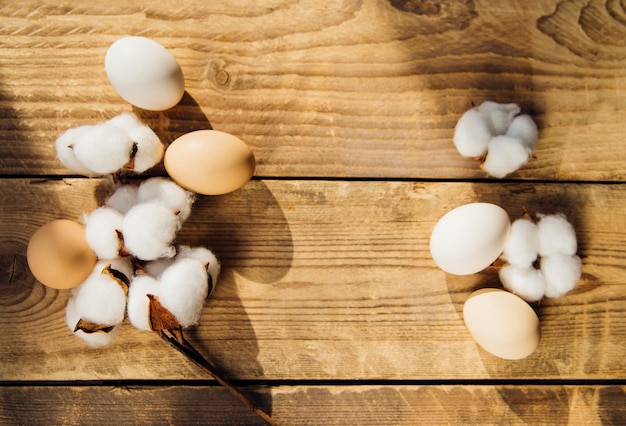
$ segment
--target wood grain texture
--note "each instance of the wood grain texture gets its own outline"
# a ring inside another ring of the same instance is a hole
[[[622,386],[456,386],[452,385],[430,386],[370,386],[357,387],[349,386],[283,386],[266,389],[248,390],[251,396],[262,402],[281,425],[392,425],[403,424],[524,425],[621,425],[625,415],[626,388]],[[7,424],[85,424],[109,424],[112,418],[123,424],[161,424],[246,425],[262,424],[245,409],[232,404],[231,397],[221,388],[201,386],[127,386],[104,385],[77,387],[0,387],[0,396],[4,402],[0,409],[0,422]]]
[[[470,379],[495,378],[607,379],[625,377],[626,291],[624,252],[626,213],[626,193],[622,185],[526,184],[297,181],[253,181],[229,196],[200,197],[177,242],[212,247],[222,260],[224,269],[215,293],[208,303],[199,327],[190,333],[190,339],[234,379],[314,379]],[[24,256],[27,240],[38,226],[54,218],[76,218],[106,197],[107,180],[68,179],[61,181],[32,182],[24,179],[0,180],[0,192],[4,207],[1,233],[10,241],[2,249],[2,263],[10,273],[5,275],[0,310],[1,359],[13,360],[0,366],[0,378],[7,380],[58,380],[202,378],[202,373],[153,335],[125,326],[112,345],[97,351],[89,350],[67,330],[63,321],[67,292],[46,289],[29,274]],[[461,308],[471,290],[499,285],[496,272],[490,271],[467,277],[450,276],[438,269],[430,257],[428,245],[431,230],[440,217],[455,206],[478,200],[500,204],[515,218],[524,207],[538,213],[565,213],[578,231],[579,253],[583,259],[583,277],[571,295],[546,301],[536,308],[543,324],[540,348],[530,358],[515,362],[501,361],[478,348],[464,328]],[[29,210],[29,206],[45,204],[45,209]]]
[[[53,140],[69,127],[100,121],[132,108],[113,91],[104,73],[103,58],[109,44],[127,34],[147,36],[165,45],[178,58],[186,77],[187,95],[177,107],[162,113],[139,112],[167,143],[187,131],[209,127],[235,134],[251,145],[258,160],[257,176],[478,178],[485,177],[474,162],[459,157],[451,142],[455,123],[466,109],[487,99],[503,102],[518,102],[540,125],[537,158],[511,177],[518,179],[602,180],[622,181],[626,159],[623,118],[626,110],[626,14],[623,2],[574,0],[518,2],[461,1],[337,0],[323,2],[276,0],[259,4],[242,0],[226,4],[202,1],[148,3],[117,0],[84,5],[59,0],[0,2],[0,170],[2,174],[28,175],[68,173],[54,157]]]

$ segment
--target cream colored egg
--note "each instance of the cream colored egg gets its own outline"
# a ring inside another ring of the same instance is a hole
[[[187,190],[206,195],[217,195],[231,192],[243,186],[253,175],[255,168],[255,158],[249,146],[237,137],[224,132],[213,130],[200,130],[185,134],[172,142],[165,152],[164,165],[172,180]]]
[[[85,280],[92,271],[97,261],[95,254],[86,242],[83,225],[70,220],[61,219],[50,222],[42,226],[32,235],[27,248],[27,261],[30,269],[36,279],[46,286],[57,289],[65,289],[75,287]]]
[[[117,40],[108,48],[105,58],[105,70],[109,80],[116,91],[122,98],[133,105],[147,110],[162,111],[173,107],[180,101],[184,93],[184,78],[181,68],[172,54],[164,47],[155,41],[144,37],[130,36]]]
[[[495,261],[502,252],[510,232],[511,223],[508,214],[499,206],[487,203],[471,203],[455,208],[443,216],[438,222],[432,232],[430,242],[431,255],[436,264],[446,272],[457,275],[467,275],[479,272]]]
[[[532,354],[538,346],[540,338],[540,326],[538,316],[526,301],[511,293],[503,290],[491,288],[485,288],[472,293],[465,303],[463,310],[464,321],[470,333],[477,343],[484,349],[495,356],[509,360],[516,360],[524,358]]]

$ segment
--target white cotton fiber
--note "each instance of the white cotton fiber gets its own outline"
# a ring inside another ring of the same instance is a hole
[[[195,200],[195,194],[182,188],[171,180],[167,178],[159,177],[154,177],[145,181],[139,186],[138,193],[138,198],[139,202],[157,201],[163,204],[173,210],[179,210],[179,220],[181,224],[187,220],[191,213],[192,207]]]
[[[178,260],[165,270],[159,279],[160,287],[159,299],[162,305],[172,313],[183,327],[186,327],[197,324],[200,319],[205,300],[208,295],[208,274],[202,262],[194,259],[187,258]]]
[[[119,273],[123,274],[124,282],[128,285],[132,279],[134,274],[134,270],[132,262],[130,258],[126,257],[117,257],[110,259],[99,259],[94,267],[92,274],[103,273],[106,267],[108,266]]]
[[[76,310],[80,313],[81,318],[97,324],[110,325],[116,325],[123,321],[126,308],[126,295],[122,286],[112,278],[103,273],[94,273],[77,288],[75,296]]]
[[[66,168],[74,172],[87,176],[93,176],[98,175],[82,164],[76,157],[73,147],[74,145],[84,133],[88,133],[91,126],[78,126],[80,127],[71,128],[67,130],[56,139],[55,144],[58,159],[59,159]]]
[[[145,273],[150,275],[153,277],[158,279],[165,269],[167,269],[173,263],[175,258],[159,258],[149,262],[144,265],[144,269]]]
[[[83,220],[85,224],[85,237],[88,244],[99,258],[110,259],[117,257],[122,246],[122,243],[117,232],[122,230],[123,215],[120,212],[112,208],[106,207],[101,207],[96,209],[92,212],[83,216]]]
[[[139,203],[130,209],[124,217],[122,230],[125,248],[140,259],[148,261],[163,257],[171,257],[175,255],[175,249],[172,245],[179,225],[177,214],[173,210],[158,202]]]
[[[577,245],[576,234],[573,226],[569,223],[564,215],[559,214],[553,215],[540,215],[538,224],[539,246],[539,252],[541,256],[548,256],[554,254],[574,255],[577,250]]]
[[[523,266],[531,266],[538,256],[539,247],[538,230],[536,224],[530,220],[521,218],[514,221],[512,224],[509,236],[507,240],[501,257],[509,263],[514,265]]]
[[[529,115],[522,114],[514,118],[506,132],[506,136],[518,139],[526,146],[531,153],[535,150],[535,146],[538,138],[538,130],[536,124]]]
[[[106,345],[111,342],[119,330],[119,324],[114,326],[112,330],[108,332],[101,332],[87,333],[81,330],[74,331],[78,322],[79,322],[82,316],[81,313],[77,309],[75,297],[71,296],[66,307],[66,317],[65,315],[66,324],[73,334],[82,339],[92,347],[101,347]]]
[[[518,169],[527,162],[530,156],[530,151],[520,140],[502,135],[492,138],[488,145],[488,154],[482,166],[485,171],[490,175],[497,178],[502,178]]]
[[[106,200],[106,205],[124,214],[137,203],[137,198],[138,186],[130,184],[126,184],[121,186],[117,188],[113,194]]]
[[[514,117],[520,113],[520,109],[518,105],[513,103],[507,104],[502,104],[491,101],[485,101],[477,107],[478,112],[484,117],[489,127],[492,136],[502,135],[506,132]]]
[[[149,302],[148,294],[159,297],[159,282],[153,277],[147,274],[137,275],[131,283],[128,295],[127,309],[128,319],[133,326],[141,330],[150,331]]]
[[[108,123],[113,125],[125,131],[133,141],[137,143],[137,151],[135,155],[133,170],[138,173],[142,173],[160,162],[164,153],[164,147],[160,139],[152,129],[143,123],[132,113],[123,113],[109,120]]]
[[[472,108],[464,113],[456,124],[453,141],[459,153],[464,157],[482,157],[487,151],[487,146],[492,136],[489,126],[485,118],[476,108]]]
[[[529,302],[537,301],[543,298],[546,290],[546,281],[542,272],[536,269],[532,266],[505,265],[499,272],[499,276],[504,288],[516,294],[523,299]]]
[[[179,246],[178,251],[177,258],[192,258],[200,261],[207,267],[207,271],[211,280],[211,285],[209,291],[209,296],[215,288],[221,270],[221,266],[215,254],[210,250],[204,247]]]
[[[561,254],[553,254],[541,258],[541,269],[546,281],[546,289],[545,296],[551,298],[560,297],[572,290],[581,277],[582,271],[582,265],[580,257]]]
[[[127,164],[130,159],[133,143],[131,139],[126,132],[117,127],[107,123],[103,123],[90,126],[88,132],[83,132],[73,146],[74,153],[79,162],[94,173],[103,174],[114,173],[121,169]]]

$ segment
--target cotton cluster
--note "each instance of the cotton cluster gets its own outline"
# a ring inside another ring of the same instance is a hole
[[[538,135],[537,127],[531,117],[521,113],[518,104],[502,104],[490,101],[486,101],[479,105],[465,112],[458,121],[455,130],[453,141],[459,153],[465,157],[480,159],[482,163],[481,167],[490,175],[501,179],[527,163],[534,150]]]
[[[98,176],[117,172],[124,169],[142,173],[160,162],[164,153],[164,146],[156,134],[149,127],[145,125],[132,113],[124,113],[105,122],[93,125],[85,125],[67,130],[56,139],[55,144],[58,158],[66,168],[83,175],[90,176]]]
[[[582,266],[580,258],[576,255],[577,245],[575,231],[564,215],[538,215],[539,220],[536,224],[529,218],[521,218],[513,222],[510,233],[501,257],[506,263],[499,273],[501,282],[506,289],[517,294],[526,301],[537,301],[545,297],[553,298],[562,296],[571,290],[581,278]],[[539,269],[534,268],[538,261]]]
[[[66,311],[66,322],[72,332],[94,346],[103,346],[113,339],[126,315],[132,325],[142,330],[152,330],[151,306],[155,302],[175,320],[176,327],[188,327],[198,323],[205,300],[211,293],[216,283],[221,268],[216,257],[209,249],[203,247],[173,246],[176,234],[190,214],[195,198],[194,194],[180,187],[169,179],[157,177],[146,180],[139,185],[123,184],[106,200],[105,205],[83,215],[86,241],[100,259],[90,277],[73,290]]]

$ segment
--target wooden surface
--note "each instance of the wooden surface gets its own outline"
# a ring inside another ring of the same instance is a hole
[[[127,34],[147,36],[163,44],[176,56],[186,77],[186,95],[178,106],[161,114],[135,110],[167,143],[191,129],[213,128],[234,134],[251,145],[258,163],[255,178],[234,194],[199,198],[178,242],[211,246],[223,261],[223,273],[198,327],[188,332],[190,341],[282,424],[623,424],[626,417],[626,141],[626,4],[622,1],[403,1],[131,2],[117,0],[82,3],[47,1],[0,2],[0,323],[0,424],[158,423],[173,424],[258,424],[258,418],[158,337],[126,325],[108,347],[90,351],[63,324],[68,292],[45,288],[29,273],[25,256],[27,241],[38,227],[56,218],[77,219],[110,194],[111,181],[73,176],[56,159],[53,140],[67,128],[103,120],[132,109],[109,85],[103,67],[104,52],[113,41]],[[567,214],[577,231],[584,276],[571,294],[536,305],[543,333],[538,351],[522,361],[504,361],[486,353],[471,339],[462,321],[462,305],[473,289],[500,285],[493,271],[458,278],[440,271],[429,256],[428,241],[435,222],[449,209],[474,200],[497,203],[515,217],[525,207],[532,212]],[[541,132],[535,159],[504,181],[486,178],[472,161],[461,158],[451,142],[455,122],[467,108],[486,100],[517,103],[537,121]],[[151,174],[165,174],[159,166]]]

